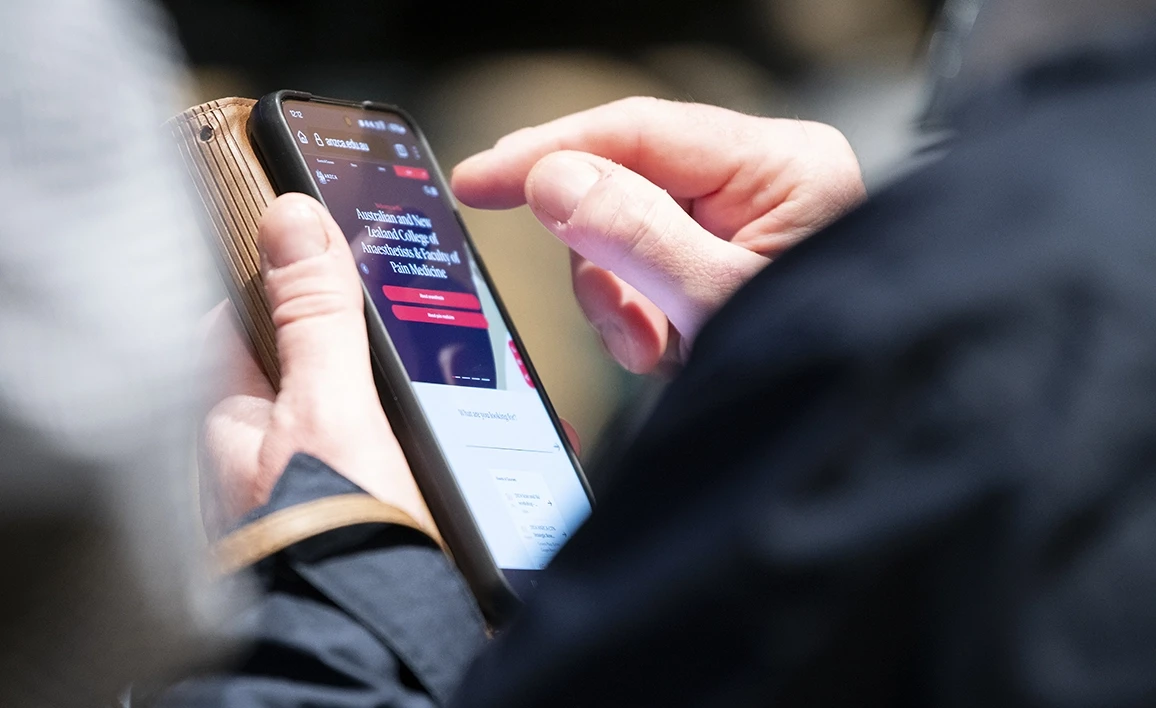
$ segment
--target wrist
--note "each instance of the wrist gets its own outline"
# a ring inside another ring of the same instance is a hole
[[[411,497],[399,493],[396,485],[385,485],[388,494],[386,500],[362,487],[315,456],[299,453],[291,458],[265,503],[238,520],[221,541],[217,554],[218,568],[226,571],[249,564],[305,539],[347,526],[366,524],[388,524],[412,529],[444,549],[443,542],[415,486]],[[262,523],[273,518],[273,523]]]
[[[407,528],[420,533],[446,551],[440,539],[435,539],[408,514],[367,494],[344,494],[314,500],[270,513],[232,532],[213,546],[213,559],[217,573],[226,576],[300,543],[343,528],[372,524]]]
[[[361,490],[382,502],[398,508],[415,520],[426,533],[440,542],[441,536],[413,476],[407,461],[389,429],[386,443],[370,446],[360,446],[351,456],[348,449],[315,455],[315,459],[321,460],[333,471]]]

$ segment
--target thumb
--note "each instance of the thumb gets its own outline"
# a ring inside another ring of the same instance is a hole
[[[258,239],[266,290],[276,332],[278,353],[282,372],[281,390],[297,401],[306,404],[329,400],[347,393],[358,398],[373,389],[364,316],[362,290],[352,255],[340,229],[323,206],[313,199],[302,194],[286,194],[274,201],[261,220]]]
[[[693,339],[704,322],[741,286],[769,262],[766,258],[719,238],[702,228],[668,193],[635,172],[602,158],[582,152],[565,151],[551,154],[535,164],[526,181],[526,199],[538,218],[570,248],[601,268],[611,271],[659,307],[685,339]]]

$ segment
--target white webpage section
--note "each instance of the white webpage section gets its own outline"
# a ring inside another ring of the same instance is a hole
[[[509,391],[414,382],[414,389],[499,568],[523,570],[542,569],[588,516],[591,510],[586,493],[535,389]]]

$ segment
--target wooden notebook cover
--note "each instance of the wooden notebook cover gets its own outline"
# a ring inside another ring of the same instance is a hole
[[[243,98],[225,98],[194,106],[167,122],[209,221],[209,237],[233,304],[263,367],[275,389],[279,388],[280,373],[276,350],[275,330],[264,288],[257,245],[258,223],[265,209],[277,196],[250,143],[246,125],[255,100]]]

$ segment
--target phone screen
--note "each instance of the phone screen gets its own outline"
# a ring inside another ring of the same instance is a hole
[[[525,586],[525,571],[541,570],[591,512],[590,500],[507,325],[479,269],[444,186],[436,176],[433,163],[411,125],[399,115],[315,102],[286,100],[281,110],[328,208],[350,244],[361,277],[408,374],[414,390],[494,560],[517,590]]]

